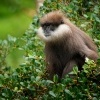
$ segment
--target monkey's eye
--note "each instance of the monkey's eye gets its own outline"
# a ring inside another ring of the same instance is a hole
[[[43,27],[45,25],[43,24],[39,24]]]
[[[43,24],[39,24],[43,27],[45,25]]]
[[[45,23],[40,25],[43,27],[46,26],[50,26],[50,23]]]

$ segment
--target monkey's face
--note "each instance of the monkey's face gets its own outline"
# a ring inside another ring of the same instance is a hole
[[[64,19],[65,18],[63,14],[62,13],[58,11],[53,11],[55,12],[51,12],[47,14],[43,17],[40,19],[40,23],[41,27],[38,29],[38,33],[39,37],[45,41],[54,41],[60,38],[62,38],[63,35],[67,33],[65,32],[67,32],[71,31],[69,26],[65,24]]]
[[[43,30],[45,36],[47,37],[52,35],[52,31],[53,33],[57,28],[59,25],[58,23],[48,23],[50,22],[46,23],[48,22],[41,24],[41,26]]]

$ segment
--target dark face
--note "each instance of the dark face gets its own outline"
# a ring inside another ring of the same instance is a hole
[[[46,37],[50,36],[51,34],[51,32],[55,31],[59,26],[60,25],[64,23],[62,22],[58,23],[45,23],[41,24],[41,26],[44,32]]]
[[[45,36],[50,36],[52,31],[55,31],[56,29],[59,25],[59,24],[45,23],[43,24],[41,24],[43,30],[45,34]]]

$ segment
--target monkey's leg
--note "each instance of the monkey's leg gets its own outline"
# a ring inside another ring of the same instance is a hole
[[[61,79],[62,78],[63,68],[62,66],[55,64],[51,65],[50,67],[50,64],[47,68],[47,72],[49,75],[49,77],[48,78],[52,80],[54,75],[58,75],[58,78]]]
[[[47,65],[46,71],[47,69],[48,77],[51,81],[52,80],[54,75],[55,74],[54,69],[53,67],[49,65],[48,67]]]
[[[74,59],[75,59],[76,63],[78,67],[79,71],[83,70],[82,66],[84,65],[85,61],[85,55],[83,55],[77,54]]]
[[[85,58],[83,61],[78,62],[77,66],[78,66],[79,71],[82,71],[83,70],[82,66],[83,66],[85,62]]]
[[[72,71],[73,67],[76,65],[76,61],[74,60],[69,61],[66,65],[66,66],[63,71],[62,76],[62,78],[67,74]]]

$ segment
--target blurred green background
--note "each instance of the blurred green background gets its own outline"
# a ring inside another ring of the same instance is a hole
[[[36,0],[0,0],[0,39],[4,39],[3,40],[7,38],[8,35],[11,35],[15,37],[21,37],[29,27],[32,22],[32,19],[36,11],[35,12],[36,6]],[[15,51],[15,50],[11,52],[7,57],[7,62],[9,66],[13,66],[16,67],[23,62],[23,52],[24,54],[23,50],[22,52],[18,50]]]

